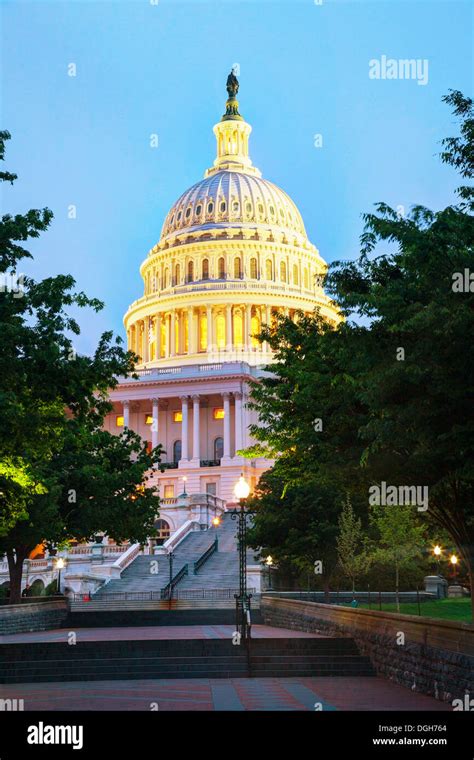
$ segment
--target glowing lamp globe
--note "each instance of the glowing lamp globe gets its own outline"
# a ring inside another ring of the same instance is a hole
[[[246,499],[249,495],[250,491],[250,487],[242,475],[241,475],[234,488],[234,493],[237,499],[240,500]]]

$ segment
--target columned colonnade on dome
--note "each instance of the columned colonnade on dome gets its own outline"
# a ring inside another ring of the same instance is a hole
[[[138,320],[128,328],[128,347],[136,353],[144,364],[163,358],[224,350],[230,351],[239,349],[269,353],[270,349],[267,343],[261,344],[256,337],[264,324],[271,324],[276,312],[294,318],[295,310],[285,307],[257,306],[251,304],[237,305],[228,303],[221,305],[208,305],[204,307],[189,306],[181,308],[176,307],[157,312]]]

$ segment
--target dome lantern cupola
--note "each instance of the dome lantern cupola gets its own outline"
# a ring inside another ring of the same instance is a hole
[[[226,102],[226,111],[221,120],[213,129],[217,143],[217,154],[213,167],[207,169],[204,176],[207,177],[219,171],[225,170],[234,171],[261,177],[261,172],[253,166],[248,151],[248,141],[252,128],[243,118],[238,111],[239,105],[236,95],[239,88],[239,83],[232,69],[228,77],[226,86],[229,97]]]

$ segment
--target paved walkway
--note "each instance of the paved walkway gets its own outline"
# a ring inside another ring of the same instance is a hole
[[[0,698],[24,699],[24,711],[99,711],[103,710],[128,711],[281,711],[349,710],[362,711],[368,710],[449,711],[450,705],[411,691],[378,677],[368,678],[321,677],[317,678],[285,678],[149,680],[22,684],[0,686]]]
[[[161,640],[206,639],[230,639],[236,627],[229,625],[195,625],[193,626],[157,626],[102,628],[79,628],[73,629],[77,636],[77,641],[100,641]],[[61,642],[66,640],[72,628],[23,633],[0,636],[0,644],[17,643]],[[252,630],[252,638],[315,638],[319,635],[299,631],[262,625],[253,625]]]

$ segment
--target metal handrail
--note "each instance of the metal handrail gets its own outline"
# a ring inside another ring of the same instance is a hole
[[[217,535],[213,542],[203,553],[194,564],[194,574],[196,574],[199,570],[205,563],[218,549],[218,540]]]
[[[184,577],[188,574],[188,564],[185,564],[171,580],[165,587],[161,589],[161,599],[170,599],[175,587],[180,581]]]

